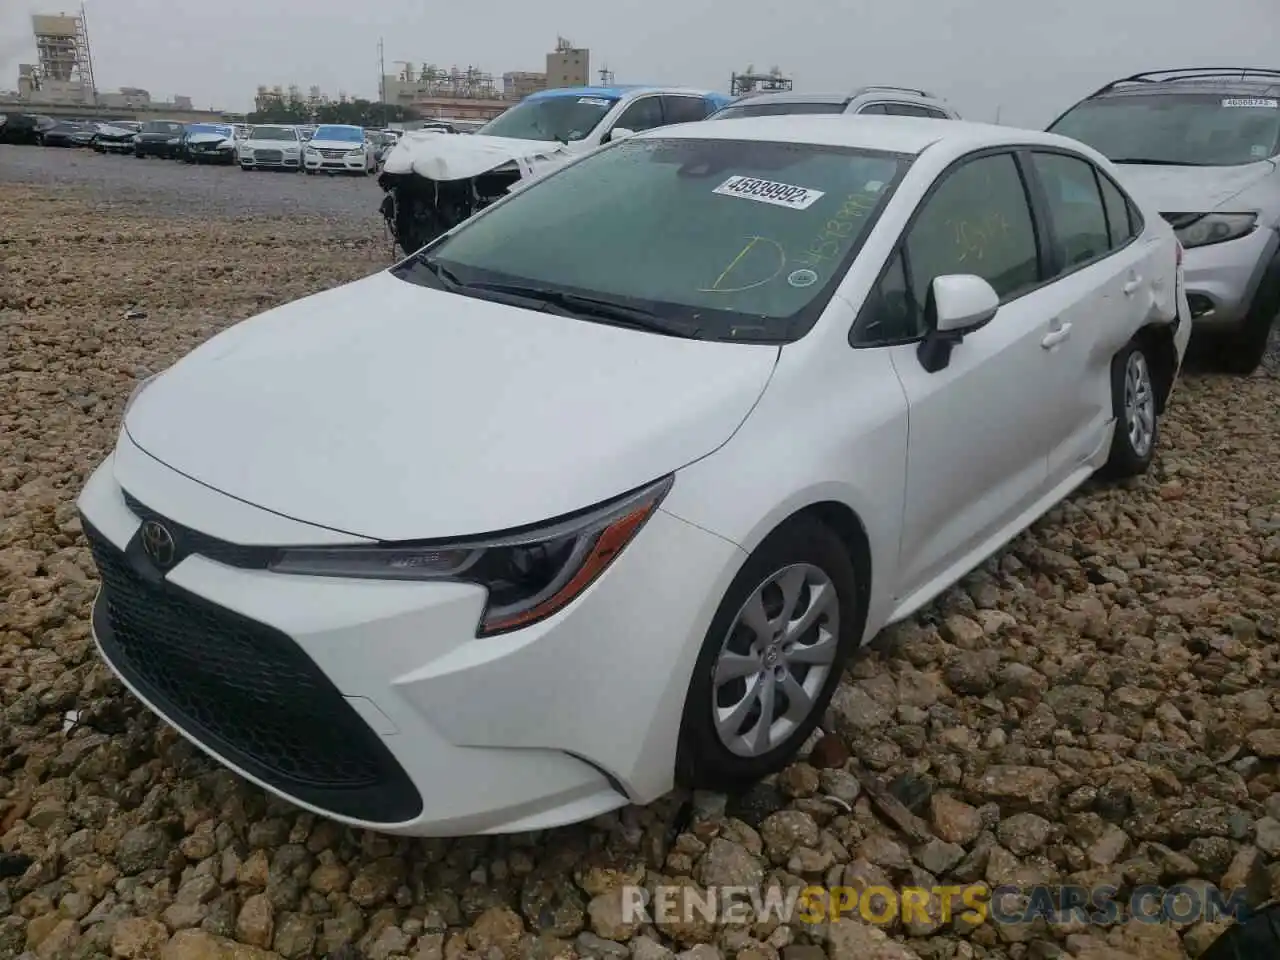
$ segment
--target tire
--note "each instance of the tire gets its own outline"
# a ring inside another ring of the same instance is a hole
[[[310,176],[315,174],[315,170],[308,168],[303,168],[306,175]]]
[[[1273,960],[1280,955],[1280,902],[1262,907],[1247,918],[1237,918],[1241,921],[1229,927],[1217,938],[1201,956],[1201,960]]]
[[[1119,479],[1141,475],[1147,472],[1153,460],[1159,437],[1158,404],[1151,355],[1146,345],[1138,338],[1129,342],[1112,360],[1111,371],[1112,407],[1116,423],[1108,460],[1100,472],[1106,479]]]
[[[684,707],[676,763],[676,780],[687,786],[734,793],[785,767],[819,723],[839,682],[845,660],[858,645],[865,621],[864,601],[859,590],[859,572],[840,538],[815,518],[797,517],[770,534],[748,559],[730,585],[712,621],[695,665]],[[776,581],[788,578],[796,584],[793,610],[807,611],[821,601],[814,582],[833,592],[817,622],[822,630],[805,630],[795,648],[826,646],[830,659],[822,665],[795,665],[805,671],[798,676],[787,669],[785,652],[772,645],[760,655],[739,656],[758,643],[760,635],[742,622],[743,611],[754,598],[763,597],[764,614],[777,613],[787,596]],[[759,695],[751,695],[751,687],[773,693],[774,727],[787,718],[777,708],[787,706],[782,677],[803,685],[811,700],[806,714],[795,716],[760,745],[749,745],[749,738],[761,729]],[[748,699],[756,701],[742,715],[747,727],[738,726],[729,738],[736,748],[729,747],[716,728],[713,712],[741,705]],[[745,666],[764,668],[750,676],[715,684],[716,669],[725,649]],[[825,666],[825,674],[812,672]]]
[[[250,172],[253,168],[247,165],[241,164],[240,167],[243,172]]]
[[[1217,364],[1223,372],[1246,377],[1253,373],[1261,364],[1266,352],[1272,327],[1280,321],[1280,259],[1270,266],[1238,331],[1220,341],[1217,345]]]

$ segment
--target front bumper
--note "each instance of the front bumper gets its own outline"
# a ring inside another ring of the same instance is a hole
[[[251,155],[241,154],[238,159],[241,166],[246,168],[287,169],[296,170],[300,168],[300,160],[297,154],[287,154],[283,152],[256,151]]]
[[[105,152],[112,153],[129,153],[134,151],[135,144],[130,140],[116,141],[118,140],[98,140],[95,145],[99,147]]]
[[[305,157],[305,163],[306,169],[314,171],[356,173],[364,173],[369,167],[367,159],[363,154],[358,156],[352,157],[343,156],[337,157],[326,156],[308,152]]]
[[[202,149],[198,147],[188,147],[188,156],[196,163],[231,164],[236,161],[236,154],[234,149]]]
[[[1267,268],[1280,251],[1280,235],[1275,230],[1261,228],[1240,239],[1184,250],[1184,263],[1186,291],[1195,328],[1207,330],[1230,330],[1240,325],[1247,316]]]
[[[178,149],[178,145],[165,142],[155,142],[141,141],[134,144],[134,150],[137,155],[149,156],[174,157]]]
[[[216,760],[295,804],[357,827],[408,835],[442,836],[523,831],[576,822],[631,802],[649,802],[671,788],[681,712],[692,665],[719,598],[742,561],[740,548],[659,510],[604,576],[560,614],[531,628],[491,638],[474,637],[485,591],[466,584],[391,582],[291,576],[238,566],[234,548],[165,521],[197,547],[163,576],[141,554],[142,516],[152,514],[215,530],[239,544],[353,542],[351,538],[270,514],[208,489],[156,462],[123,437],[115,452],[91,477],[78,502],[105,584],[94,611],[94,633],[103,657],[140,700]]]

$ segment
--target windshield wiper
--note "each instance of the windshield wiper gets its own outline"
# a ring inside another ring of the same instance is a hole
[[[531,286],[483,282],[472,282],[462,285],[467,288],[514,297],[561,308],[571,313],[637,329],[686,338],[697,338],[700,328],[669,320],[652,311],[622,304],[610,300]]]
[[[445,267],[439,261],[422,254],[412,257],[411,263],[423,267],[440,281],[446,289],[454,289],[464,286],[457,276]]]
[[[1140,165],[1151,165],[1185,167],[1194,167],[1211,166],[1209,164],[1187,161],[1170,160],[1138,157],[1140,158],[1110,158],[1113,163],[1121,164]]]

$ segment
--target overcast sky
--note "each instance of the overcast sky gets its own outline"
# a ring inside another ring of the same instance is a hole
[[[1074,100],[1112,78],[1141,70],[1196,65],[1280,66],[1275,55],[1280,30],[1278,0],[1080,0],[1059,4],[1022,0],[806,0],[781,4],[758,0],[716,3],[679,0],[546,0],[496,3],[384,0],[354,4],[337,0],[85,0],[98,89],[140,86],[160,100],[187,94],[201,107],[248,111],[257,85],[319,85],[325,93],[377,98],[379,37],[384,39],[388,73],[397,59],[463,68],[472,64],[499,77],[507,70],[541,70],[558,34],[590,49],[593,72],[607,64],[619,83],[677,83],[726,91],[732,72],[776,65],[793,78],[797,90],[844,90],[867,82],[921,86],[948,98],[968,119],[993,120],[999,106],[1002,122],[1041,127]],[[0,0],[0,90],[15,88],[17,64],[34,60],[29,14],[74,12],[75,0]]]

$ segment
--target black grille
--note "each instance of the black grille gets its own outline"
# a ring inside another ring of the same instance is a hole
[[[282,163],[283,155],[282,151],[266,149],[267,150],[255,150],[254,157],[255,161],[270,163]]]
[[[109,663],[175,725],[235,765],[295,799],[333,813],[378,824],[414,819],[422,810],[421,796],[382,742],[311,659],[284,633],[208,602],[168,583],[144,555],[137,535],[122,553],[82,517],[82,525],[104,585],[92,614],[96,636]]]
[[[125,490],[124,497],[127,508],[143,521],[152,520],[162,523],[174,538],[176,551],[172,566],[189,554],[197,554],[229,566],[254,569],[262,569],[267,567],[278,557],[279,549],[272,547],[238,545],[219,539],[177,523],[163,516],[141,503]]]

